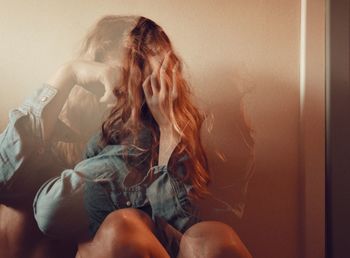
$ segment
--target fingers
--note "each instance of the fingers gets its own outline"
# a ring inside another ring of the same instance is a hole
[[[170,57],[171,51],[169,51],[164,58],[160,68],[160,94],[164,94],[165,95],[167,91],[167,87],[166,76],[167,76],[166,72],[168,68]]]
[[[117,81],[118,79],[119,71],[115,68],[108,66],[104,64],[99,64],[96,67],[95,71],[97,71],[99,67],[101,73],[97,73],[97,76],[100,82],[103,84],[104,88],[104,95],[100,98],[99,102],[104,103],[113,102],[115,99],[115,95],[114,97],[113,91],[116,86]]]
[[[178,64],[177,62],[172,71],[173,73],[171,78],[168,76],[167,71],[169,66],[170,60],[171,51],[167,52],[162,62],[155,68],[150,76],[150,85],[149,85],[151,89],[152,95],[157,94],[163,99],[165,99],[168,95],[168,91],[169,87],[172,87],[172,91],[169,97],[173,98],[171,99],[176,99],[178,94],[177,93],[177,89],[176,80],[178,68]],[[157,77],[157,76],[159,73],[159,81]]]
[[[150,82],[151,78],[151,75],[149,75],[145,80],[142,85],[143,89],[146,99],[147,100],[151,98],[153,94]]]
[[[161,65],[160,66],[160,72],[166,72],[166,71],[168,68],[170,58],[171,52],[172,51],[168,51],[165,56],[163,60]]]
[[[174,100],[178,97],[177,84],[177,75],[179,64],[178,62],[177,62],[174,67],[172,71],[172,83],[173,85],[171,95],[173,100]]]
[[[102,103],[107,103],[112,102],[115,98],[113,92],[108,90],[108,91],[106,90],[103,96],[100,98],[99,102]]]
[[[153,94],[157,94],[159,90],[159,87],[157,79],[157,75],[155,71],[150,75],[151,79],[150,78],[151,82],[150,85],[151,83],[152,92]]]
[[[108,80],[104,80],[103,83],[105,92],[104,93],[104,94],[99,100],[100,103],[111,103],[115,100],[115,96],[113,92],[114,84],[115,83]]]

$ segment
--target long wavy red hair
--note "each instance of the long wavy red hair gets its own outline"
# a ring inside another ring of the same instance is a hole
[[[117,100],[109,115],[102,125],[102,137],[101,141],[103,145],[112,144],[116,144],[118,140],[131,136],[136,139],[142,128],[146,127],[151,130],[153,136],[151,146],[148,150],[143,150],[151,153],[151,166],[157,164],[159,143],[159,130],[158,126],[146,104],[144,93],[142,88],[142,84],[146,78],[152,71],[149,57],[162,56],[169,51],[171,51],[168,68],[166,72],[168,80],[172,77],[172,70],[176,64],[178,68],[175,76],[177,91],[177,97],[173,103],[173,113],[170,118],[175,130],[181,135],[181,140],[174,152],[175,160],[185,154],[188,158],[185,164],[187,169],[183,179],[187,183],[192,185],[193,189],[192,194],[196,197],[201,197],[208,193],[207,186],[209,178],[207,158],[201,142],[200,131],[204,119],[203,115],[193,103],[190,88],[188,83],[183,76],[183,66],[179,57],[175,54],[171,43],[168,37],[162,28],[151,20],[141,16],[126,38],[122,60],[121,64],[122,68],[122,74],[119,83],[114,91]],[[169,81],[168,88],[174,85]],[[132,143],[136,146],[139,144],[136,141]]]

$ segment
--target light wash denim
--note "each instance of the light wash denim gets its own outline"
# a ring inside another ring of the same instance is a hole
[[[172,155],[169,163],[174,166],[149,166],[150,154],[141,152],[130,144],[108,145],[103,148],[99,147],[100,133],[93,137],[88,144],[84,160],[71,169],[65,169],[55,156],[50,144],[43,141],[41,130],[41,115],[44,108],[55,96],[56,90],[48,84],[44,84],[18,108],[11,111],[8,126],[0,136],[0,202],[14,204],[33,200],[34,216],[41,231],[47,235],[58,238],[77,237],[86,234],[93,235],[108,214],[117,209],[131,207],[144,210],[157,224],[168,223],[181,232],[200,220],[194,202],[189,196],[191,186],[184,183],[178,175],[184,174],[186,155],[175,161]],[[151,137],[150,131],[143,129],[138,137],[144,148],[149,146]],[[59,120],[58,124],[62,130],[60,138],[69,138],[69,132]]]

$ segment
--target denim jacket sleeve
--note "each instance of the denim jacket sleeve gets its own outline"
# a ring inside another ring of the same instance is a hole
[[[101,136],[101,132],[99,132],[90,139],[87,144],[85,151],[83,155],[83,158],[86,159],[93,157],[97,155],[101,152],[103,148],[98,144],[100,140]]]
[[[68,169],[63,171],[59,177],[52,178],[42,185],[36,195],[33,204],[34,216],[40,230],[46,235],[57,238],[79,238],[87,235],[88,220],[83,205],[83,196],[85,181],[89,180],[84,174],[72,169]]]
[[[45,153],[46,146],[42,137],[42,121],[41,116],[42,112],[45,107],[57,93],[56,89],[45,83],[41,88],[36,91],[31,97],[27,98],[21,106],[10,111],[8,124],[4,131],[0,135],[0,192],[9,191],[13,182],[17,177],[22,178],[24,172],[27,175],[29,167],[33,171],[37,170],[38,166],[42,166],[45,161],[39,162],[33,162],[39,160]]]
[[[183,233],[192,225],[200,221],[195,203],[195,201],[189,196],[192,186],[185,183],[175,175],[182,174],[186,168],[182,159],[176,165],[173,172],[166,165],[153,167],[153,173],[158,176],[147,189],[146,194],[152,208],[152,219],[155,221],[160,220],[164,220]]]

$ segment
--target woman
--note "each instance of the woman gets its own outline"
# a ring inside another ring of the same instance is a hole
[[[109,114],[102,126],[101,132],[92,138],[88,146],[85,159],[72,168],[64,170],[61,175],[46,182],[39,190],[34,201],[34,215],[40,229],[48,236],[65,239],[69,238],[80,243],[77,257],[170,257],[194,257],[198,254],[202,257],[249,257],[249,253],[231,228],[218,222],[203,222],[196,216],[194,200],[206,194],[206,185],[209,179],[207,171],[205,154],[200,142],[199,131],[202,121],[201,115],[191,102],[189,89],[182,75],[181,62],[174,52],[168,38],[162,29],[148,18],[140,17],[127,38],[121,68],[114,68],[110,51],[100,51],[94,61],[78,60],[64,64],[35,97],[43,103],[36,113],[40,127],[38,135],[39,143],[35,142],[28,145],[43,150],[48,146],[54,134],[57,123],[57,118],[73,86],[79,85],[92,91],[104,86],[105,92],[100,102],[112,106]],[[45,151],[39,151],[38,155],[42,157]]]

